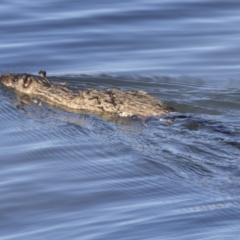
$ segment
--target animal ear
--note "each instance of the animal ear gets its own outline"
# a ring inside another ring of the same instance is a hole
[[[24,88],[28,88],[32,82],[32,80],[30,76],[26,75],[24,75],[23,80],[23,86]]]
[[[46,71],[42,70],[41,69],[38,73],[38,75],[44,77],[45,79],[46,75]]]

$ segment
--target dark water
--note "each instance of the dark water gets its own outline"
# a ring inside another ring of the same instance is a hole
[[[222,1],[218,0],[166,1],[142,0],[114,1],[65,1],[55,0],[29,1],[2,0],[0,4],[0,71],[30,72],[35,73],[41,69],[47,70],[51,80],[67,82],[71,85],[102,88],[116,87],[126,90],[143,90],[165,101],[180,113],[191,118],[177,118],[172,125],[153,119],[148,120],[148,128],[140,122],[120,119],[109,121],[94,115],[73,113],[47,106],[25,106],[26,112],[15,108],[18,101],[15,95],[0,86],[0,239],[187,239],[240,239],[240,98],[240,2],[236,0]]]

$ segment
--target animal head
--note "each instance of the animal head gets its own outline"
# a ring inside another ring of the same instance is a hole
[[[6,73],[2,75],[1,74],[0,81],[3,85],[7,87],[15,90],[19,92],[30,94],[34,92],[33,91],[40,87],[49,87],[51,86],[51,82],[45,78],[46,75],[42,73],[44,71],[40,71],[39,74],[40,75],[33,75],[24,73],[22,74],[18,74]]]

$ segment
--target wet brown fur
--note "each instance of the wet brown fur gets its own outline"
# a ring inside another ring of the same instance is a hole
[[[26,94],[30,97],[36,97],[46,102],[77,110],[92,111],[90,112],[117,114],[118,116],[125,117],[137,116],[141,117],[154,116],[159,116],[170,112],[172,109],[158,99],[153,97],[142,91],[123,91],[116,89],[108,89],[104,90],[94,89],[80,90],[74,91],[65,85],[52,82],[46,78],[46,71],[40,71],[39,75],[23,74],[3,74],[0,78],[0,82],[5,86],[21,93]]]

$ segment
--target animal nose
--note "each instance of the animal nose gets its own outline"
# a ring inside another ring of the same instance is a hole
[[[0,82],[6,82],[7,79],[6,78],[5,74],[2,74],[0,77]]]

